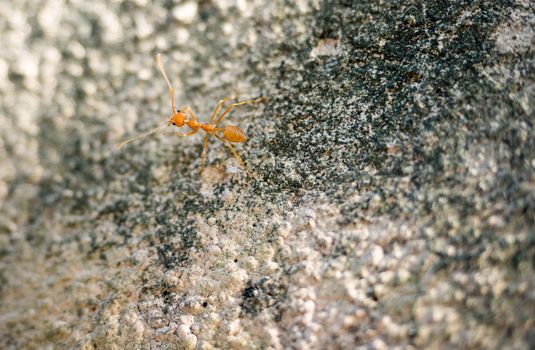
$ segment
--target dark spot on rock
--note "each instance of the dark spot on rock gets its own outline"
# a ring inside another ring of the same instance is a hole
[[[286,295],[286,287],[267,277],[263,277],[254,284],[252,281],[248,282],[248,286],[242,291],[242,300],[241,304],[242,311],[248,314],[255,315],[267,308],[276,307],[283,300]],[[279,315],[278,310],[277,313]]]

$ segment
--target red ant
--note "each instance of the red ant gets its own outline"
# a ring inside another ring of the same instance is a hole
[[[201,162],[201,169],[203,168],[209,135],[213,135],[228,146],[231,151],[238,160],[245,170],[245,165],[230,143],[238,143],[247,141],[248,139],[244,132],[238,126],[229,125],[219,129],[218,125],[222,120],[234,107],[242,105],[258,103],[264,101],[265,97],[254,99],[239,101],[231,104],[216,118],[217,114],[221,108],[224,102],[230,100],[230,98],[226,98],[219,100],[216,107],[213,112],[209,123],[198,122],[196,117],[188,105],[176,110],[174,102],[174,90],[165,72],[161,61],[160,54],[157,54],[156,58],[158,66],[169,88],[169,92],[171,100],[172,113],[171,117],[155,128],[148,132],[127,140],[119,145],[119,149],[129,143],[152,134],[163,127],[173,125],[179,127],[188,126],[192,131],[185,133],[174,132],[178,136],[184,137],[193,135],[199,131],[199,129],[205,132]]]

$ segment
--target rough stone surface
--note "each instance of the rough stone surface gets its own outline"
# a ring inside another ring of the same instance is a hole
[[[527,349],[535,347],[535,20],[532,1],[203,0],[195,1],[12,0],[0,2],[0,347],[4,349],[339,349],[446,348]],[[223,124],[240,126],[251,139],[236,146],[252,175],[247,178],[234,157],[219,140],[210,140],[206,170],[199,175],[202,135],[186,138],[155,135],[118,151],[116,145],[123,139],[155,127],[169,115],[168,90],[154,63],[155,53],[162,52],[164,65],[176,89],[177,104],[188,104],[205,122],[220,97],[270,97],[263,105],[236,108]]]

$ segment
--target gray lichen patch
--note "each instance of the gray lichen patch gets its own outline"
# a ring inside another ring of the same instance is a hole
[[[533,348],[533,325],[535,186],[533,16],[529,2],[410,1],[394,2],[309,0],[283,1],[67,2],[11,1],[1,5],[0,111],[0,347],[8,349],[65,348],[88,349],[337,348]],[[159,133],[116,150],[121,140],[152,129],[170,117],[168,89],[154,62],[160,51],[179,106],[188,105],[206,123],[219,98],[268,98],[263,104],[236,108],[221,124],[241,127],[250,140],[235,146],[250,172],[248,177],[227,147],[214,137],[210,139],[204,172],[200,173],[203,136],[180,138]]]

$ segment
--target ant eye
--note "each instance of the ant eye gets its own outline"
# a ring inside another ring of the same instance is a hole
[[[171,123],[176,126],[176,123],[174,122]]]

